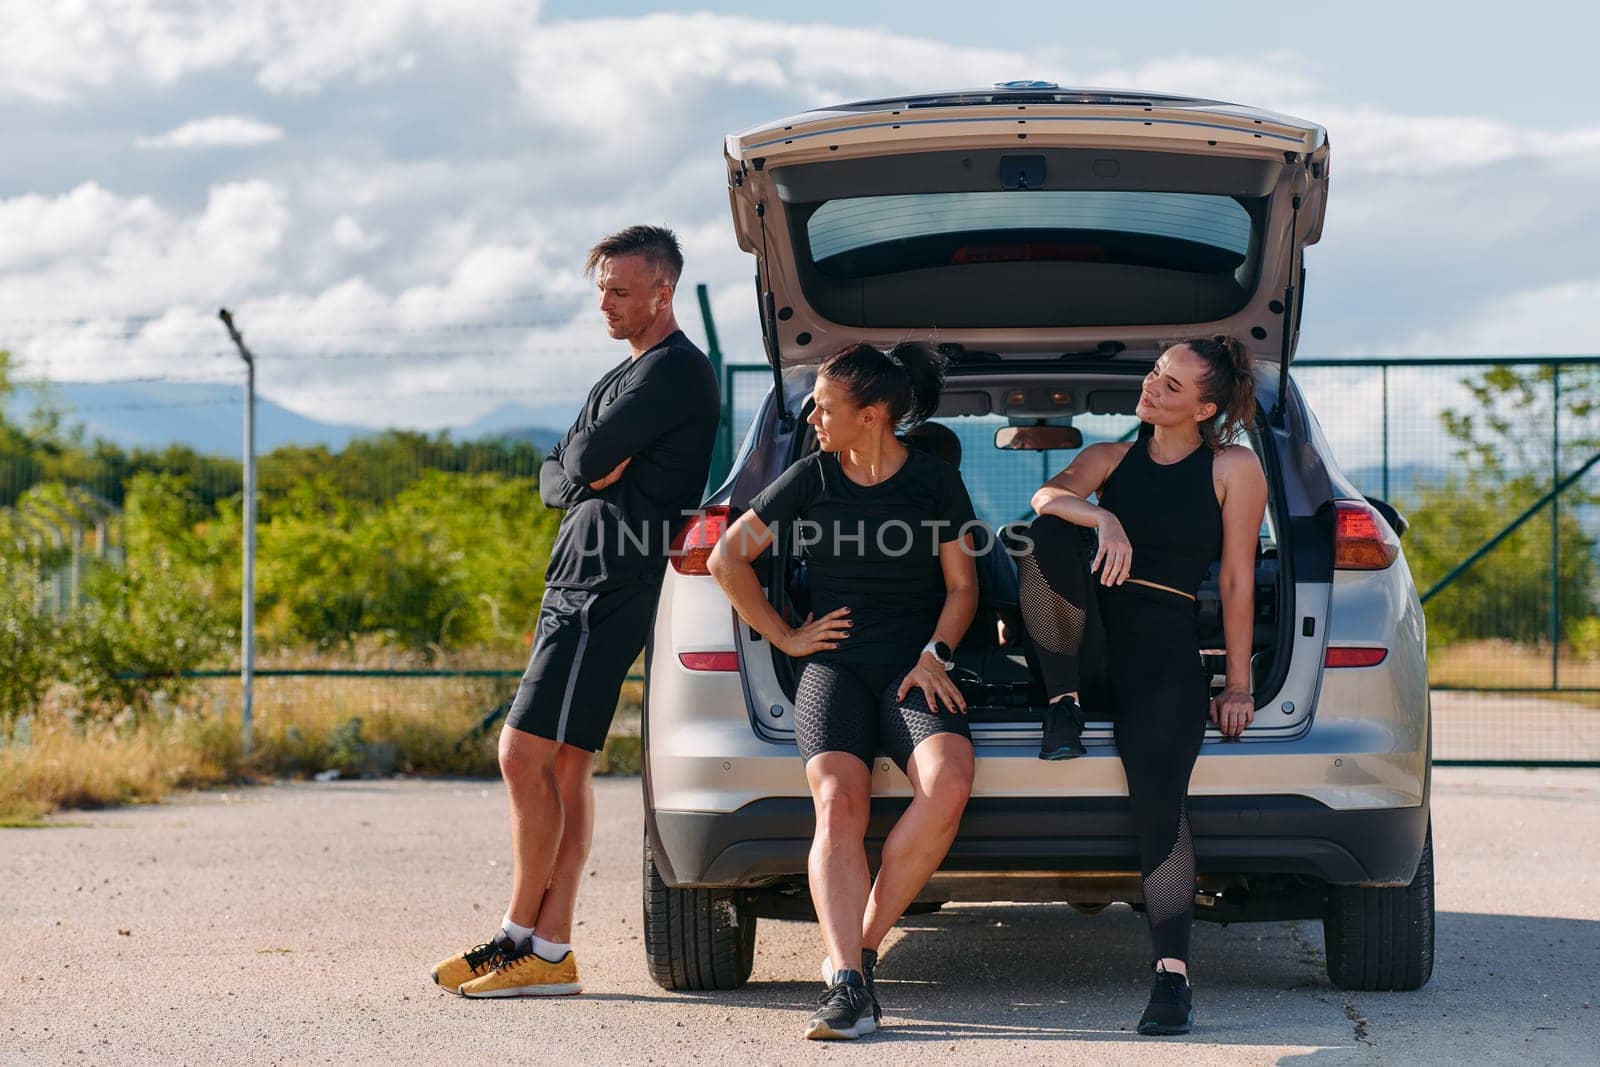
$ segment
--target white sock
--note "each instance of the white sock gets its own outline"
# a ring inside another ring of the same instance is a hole
[[[502,921],[502,932],[513,941],[514,945],[519,946],[535,935],[532,927],[524,926],[515,923],[508,913]]]
[[[541,958],[552,963],[558,962],[565,957],[572,947],[570,943],[557,943],[546,940],[534,934],[533,939],[533,952]]]

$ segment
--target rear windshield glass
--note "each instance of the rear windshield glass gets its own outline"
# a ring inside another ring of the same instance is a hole
[[[955,432],[961,446],[959,468],[978,517],[993,528],[1032,521],[1031,496],[1041,485],[1067,467],[1078,454],[1077,450],[1038,451],[996,449],[994,439],[997,430],[1009,424],[1005,416],[944,417],[935,421]],[[1132,415],[1080,415],[1072,421],[1082,434],[1085,446],[1104,441],[1130,441],[1139,428],[1138,420]],[[1264,552],[1276,546],[1269,508],[1259,533]],[[1256,443],[1247,435],[1237,443],[1254,449]]]
[[[842,198],[790,206],[792,231],[800,252],[800,279],[808,300],[823,316],[842,325],[870,328],[1011,328],[1155,325],[1181,326],[1224,319],[1246,305],[1254,285],[1266,199],[1195,193],[1086,190],[957,191],[953,192]]]
[[[812,262],[828,273],[849,274],[945,263],[1051,259],[1167,265],[1183,269],[1234,269],[1243,262],[1250,244],[1251,221],[1248,211],[1232,197],[1184,193],[1043,190],[968,192],[848,198],[824,202],[807,221]]]

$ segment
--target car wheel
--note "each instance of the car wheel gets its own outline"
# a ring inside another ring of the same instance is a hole
[[[1403,887],[1333,887],[1323,922],[1328,975],[1334,985],[1349,990],[1382,991],[1419,989],[1429,981],[1433,969],[1435,925],[1433,852],[1430,826],[1413,882]]]
[[[752,971],[756,938],[757,918],[742,908],[741,893],[729,890],[676,889],[669,886],[660,877],[647,839],[643,851],[643,897],[644,943],[650,977],[667,990],[732,990],[745,984]]]

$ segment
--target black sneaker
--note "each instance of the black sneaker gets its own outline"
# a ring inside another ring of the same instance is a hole
[[[882,1018],[882,1009],[878,998],[875,980],[875,966],[878,959],[877,950],[863,949],[862,955],[864,979],[873,1000],[874,1010],[874,1019],[879,1022]],[[832,985],[835,975],[830,959],[824,956],[821,968],[822,981],[826,985]]]
[[[1066,696],[1046,707],[1043,717],[1043,732],[1039,758],[1048,761],[1070,759],[1085,755],[1087,751],[1081,740],[1081,734],[1085,724],[1083,712],[1073,697]]]
[[[1137,1027],[1138,1034],[1147,1035],[1175,1035],[1189,1033],[1193,1022],[1192,991],[1185,976],[1173,972],[1157,971],[1149,1003]]]
[[[818,1040],[855,1039],[875,1031],[877,1027],[875,999],[867,987],[865,977],[855,970],[842,970],[835,973],[835,980],[819,998],[820,1008],[809,1021],[805,1035],[807,1039]]]

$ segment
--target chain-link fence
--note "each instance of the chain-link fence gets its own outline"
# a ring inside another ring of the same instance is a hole
[[[1583,475],[1600,449],[1600,358],[1297,361],[1294,372],[1345,471],[1364,492],[1392,501],[1411,522],[1402,544],[1427,607],[1438,757],[1449,761],[1600,762],[1600,580],[1598,500]],[[309,763],[340,739],[395,746],[394,767],[458,767],[485,757],[472,731],[508,699],[525,660],[559,513],[543,508],[536,493],[540,448],[511,438],[458,442],[442,436],[389,432],[332,449],[281,447],[260,457],[257,585],[261,743],[304,747]],[[0,446],[0,676],[0,723],[57,713],[75,721],[237,715],[242,471],[238,460],[180,449],[126,450],[7,425]],[[978,509],[993,523],[1022,518],[1032,489],[1071,458],[1050,452],[969,480]],[[727,417],[718,457],[732,457],[773,380],[764,363],[722,368]],[[1127,429],[1115,416],[1078,420],[1088,439],[1116,438]],[[969,456],[988,448],[994,426],[956,425]],[[440,745],[465,740],[472,753],[445,755]]]
[[[1343,469],[1364,493],[1393,501],[1411,524],[1402,542],[1428,617],[1436,754],[1441,760],[1600,763],[1600,569],[1597,564],[1600,512],[1590,472],[1600,450],[1600,362],[1594,356],[1297,361],[1293,374],[1314,409]]]
[[[462,442],[410,433],[387,433],[340,448],[278,448],[258,460],[255,741],[264,765],[275,771],[493,771],[492,732],[478,725],[509,698],[527,654],[559,514],[542,506],[536,485],[542,450],[512,438]],[[0,457],[0,729],[0,739],[37,739],[61,724],[155,731],[165,745],[194,726],[240,719],[241,465],[236,459],[197,455],[178,447],[157,452],[76,446],[68,439],[13,428]]]

